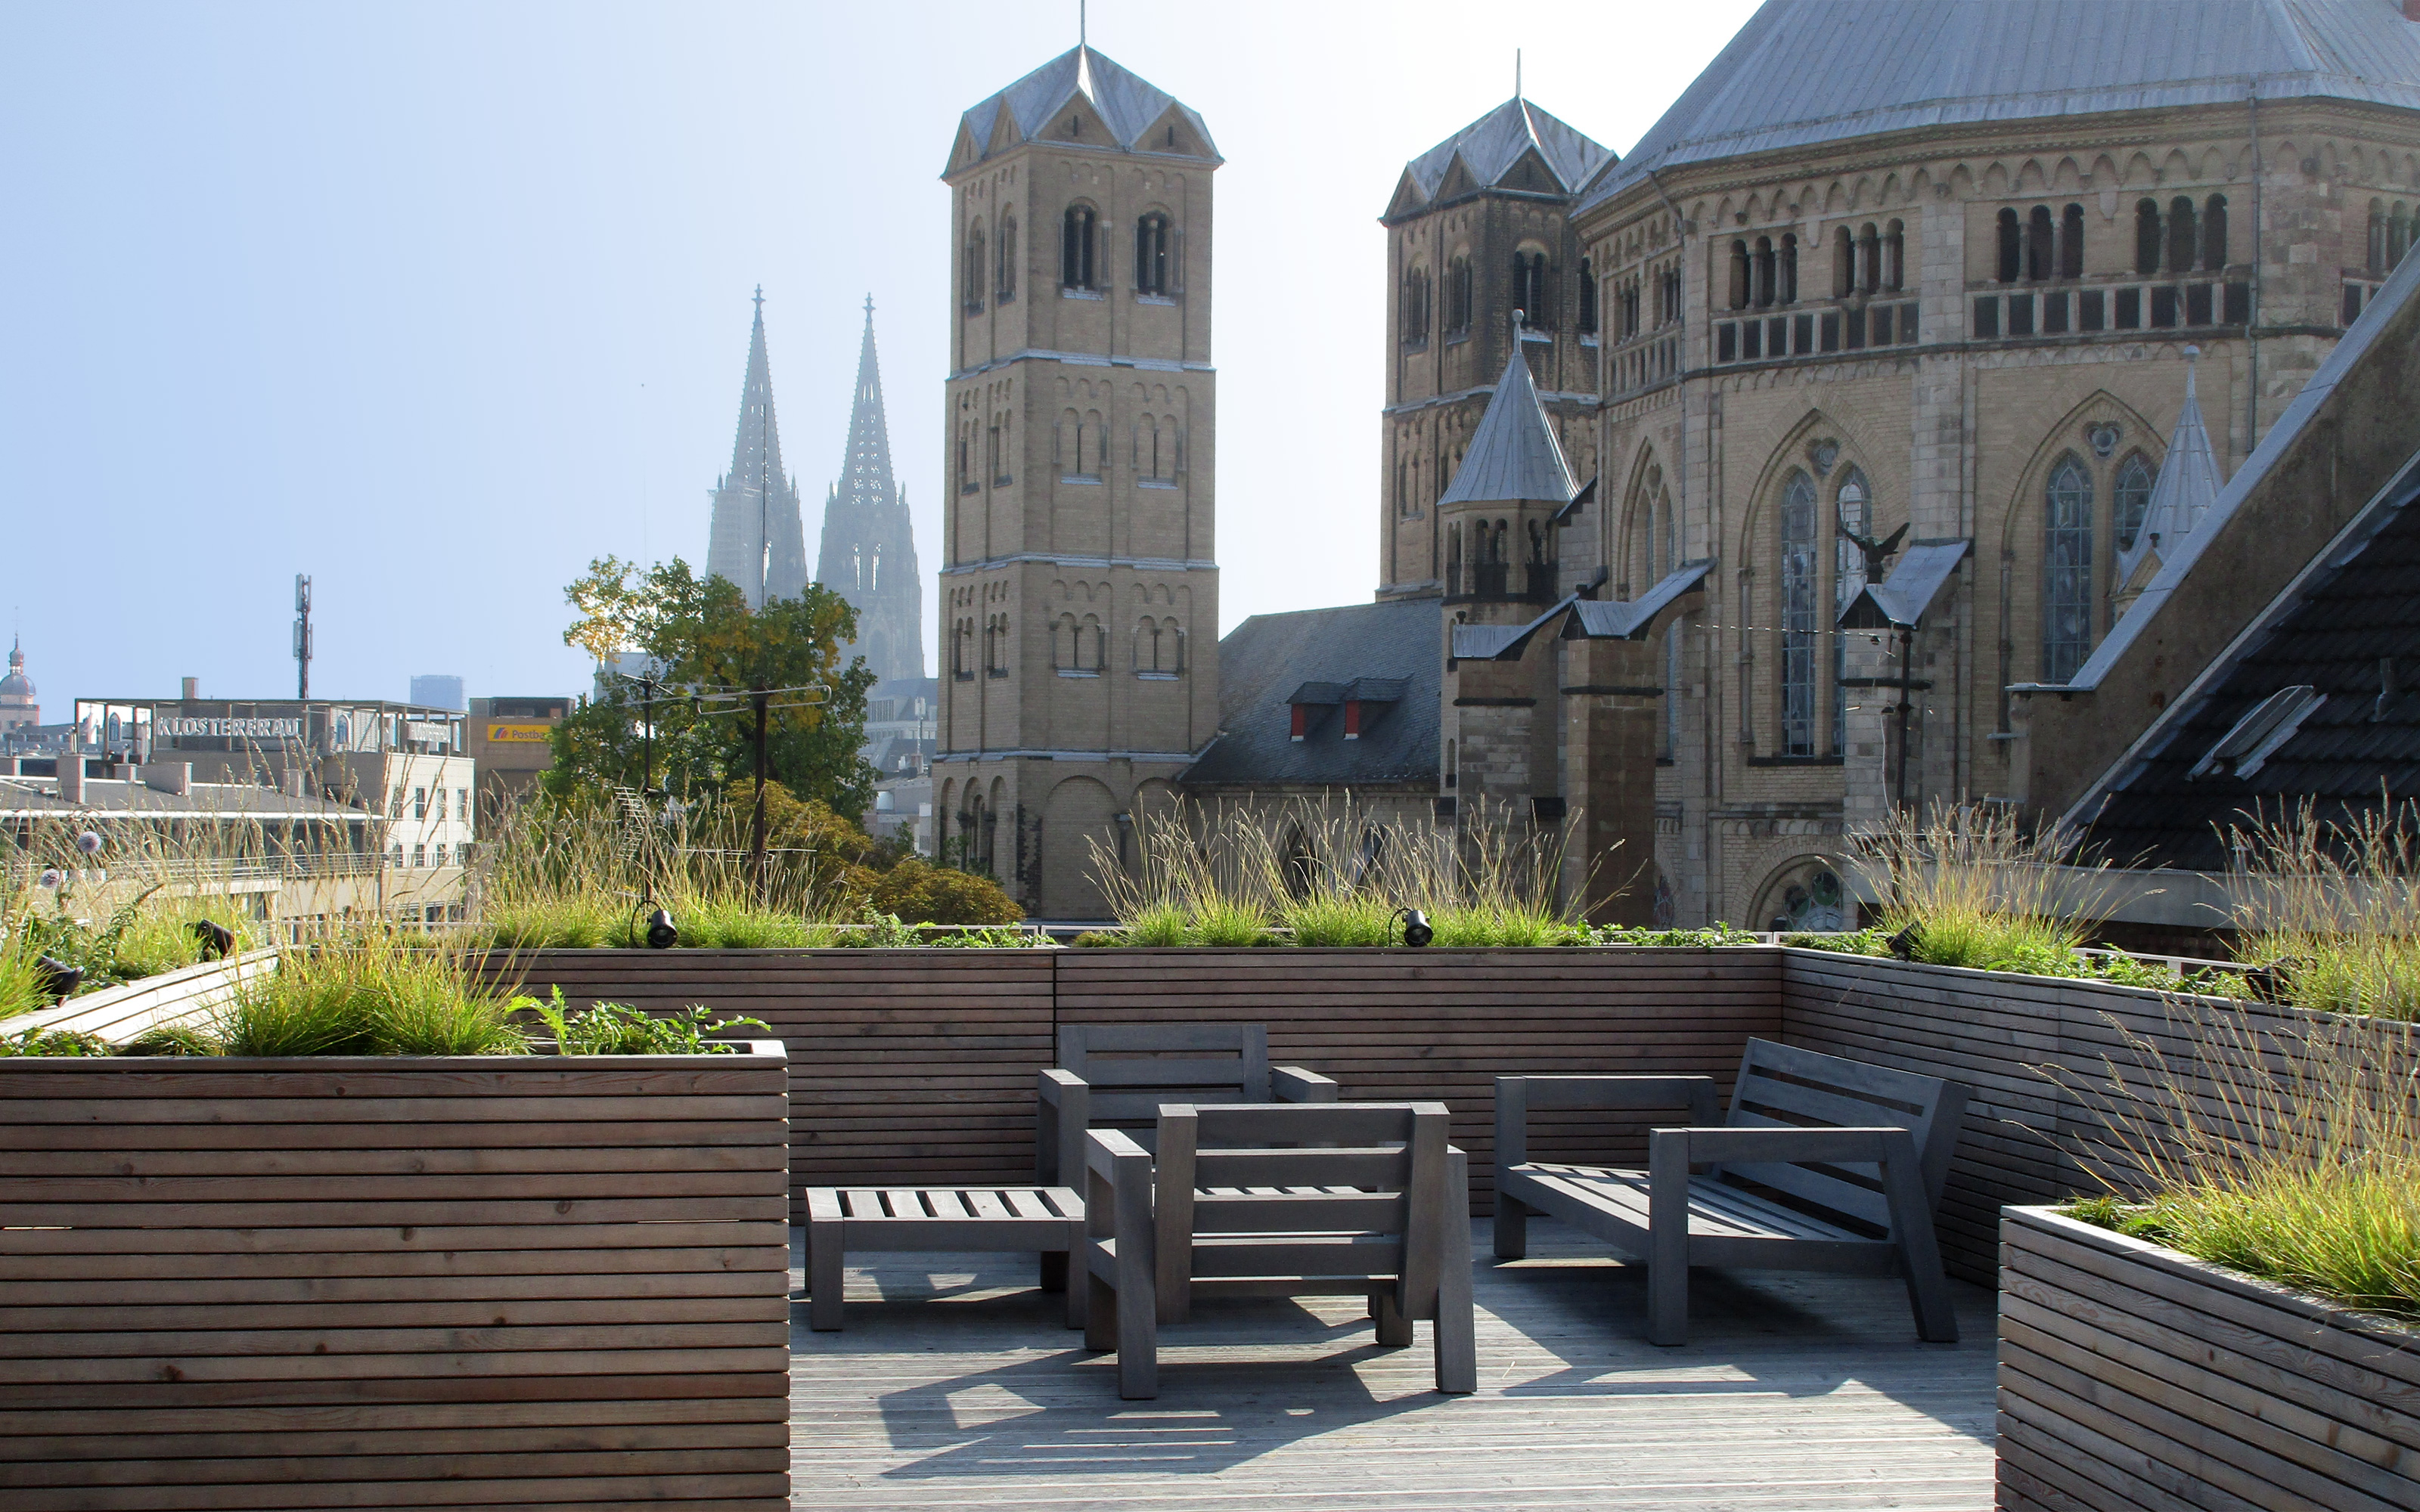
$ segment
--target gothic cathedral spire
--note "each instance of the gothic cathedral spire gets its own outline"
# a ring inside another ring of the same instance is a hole
[[[800,507],[795,483],[783,471],[773,403],[760,285],[754,297],[756,308],[731,469],[714,489],[706,570],[739,586],[752,609],[768,597],[789,598],[800,595],[807,581]]]
[[[878,680],[924,676],[921,580],[908,511],[892,471],[869,295],[844,466],[828,500],[815,579],[845,597],[858,612],[858,636],[846,654],[861,655]]]

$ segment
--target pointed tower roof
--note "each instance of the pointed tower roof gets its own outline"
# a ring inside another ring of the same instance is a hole
[[[2174,557],[2219,497],[2223,484],[2195,393],[2195,369],[2198,348],[2189,347],[2186,395],[2133,547],[2118,553],[2118,581],[2130,583],[2142,561],[2155,552],[2164,560]]]
[[[0,676],[0,699],[19,699],[30,701],[36,695],[36,688],[24,671],[24,658],[22,649],[22,636],[15,640],[8,660],[8,671],[6,676]]]
[[[1110,133],[1114,146],[1125,150],[1161,150],[1143,139],[1162,124],[1181,124],[1187,129],[1176,148],[1186,156],[1219,157],[1203,122],[1197,113],[1090,46],[1079,44],[965,112],[949,169],[952,173],[1042,133],[1067,104],[1080,98]]]
[[[777,487],[787,478],[782,461],[777,417],[773,409],[765,326],[762,314],[763,298],[760,285],[753,299],[756,306],[732,463],[726,481],[752,487],[763,478]]]
[[[896,495],[873,321],[873,301],[869,293],[865,301],[863,326],[844,466],[834,489],[858,508],[891,503]]]
[[[1438,504],[1520,500],[1545,501],[1559,506],[1571,501],[1575,489],[1574,478],[1533,383],[1515,332],[1514,349],[1451,483]]]
[[[1456,191],[1499,188],[1573,194],[1617,157],[1611,150],[1523,98],[1515,96],[1407,163],[1389,214],[1402,214],[1437,197],[1452,177]],[[1464,176],[1451,175],[1456,159],[1463,162]],[[1537,167],[1515,172],[1533,161]]]

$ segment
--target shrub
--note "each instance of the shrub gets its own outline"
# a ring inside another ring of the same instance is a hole
[[[1865,956],[1886,957],[1892,954],[1891,933],[1879,928],[1869,927],[1854,932],[1787,934],[1781,937],[1780,943],[1791,947]],[[1729,927],[1717,925],[1717,930]]]
[[[1025,914],[995,881],[984,876],[937,865],[916,856],[904,856],[874,880],[870,895],[871,906],[908,922],[978,925],[1003,925],[1020,922]]]
[[[1647,929],[1608,925],[1593,932],[1588,942],[1594,945],[1668,948],[1702,948],[1744,946],[1757,943],[1755,934],[1720,921],[1703,929]]]
[[[2268,968],[2283,999],[2305,1010],[2420,1020],[2420,802],[2392,803],[2382,794],[2379,809],[2335,821],[2319,820],[2310,804],[2231,830],[2226,839],[2240,872],[2229,913],[2238,933],[2237,958]]]
[[[113,1053],[108,1041],[100,1036],[82,1031],[53,1028],[30,1030],[9,1037],[0,1037],[0,1057],[74,1057],[107,1056]]]
[[[744,1016],[713,1021],[704,1005],[692,1005],[676,1014],[657,1017],[622,1004],[601,1001],[581,1013],[568,1012],[560,985],[556,985],[548,1002],[524,995],[512,999],[511,1008],[535,1012],[551,1031],[559,1054],[567,1056],[619,1055],[684,1055],[737,1053],[737,1045],[710,1041],[707,1037],[749,1026],[770,1033],[768,1024]]]
[[[526,1053],[525,1036],[510,1023],[510,1003],[499,993],[475,985],[460,961],[450,953],[420,948],[419,938],[392,931],[318,949],[287,951],[278,970],[242,981],[207,1028],[227,1055],[271,1057],[346,1055],[480,1055]]]

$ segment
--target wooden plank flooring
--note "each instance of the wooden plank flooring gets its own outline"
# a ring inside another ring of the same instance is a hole
[[[1668,1351],[1644,1342],[1644,1271],[1618,1266],[1569,1227],[1534,1219],[1529,1260],[1494,1262],[1484,1224],[1475,1228],[1481,1392],[1463,1398],[1433,1394],[1428,1325],[1407,1350],[1376,1350],[1358,1303],[1330,1299],[1209,1304],[1192,1323],[1163,1328],[1160,1397],[1128,1404],[1115,1396],[1113,1355],[1088,1355],[1032,1281],[1032,1259],[1018,1256],[867,1256],[849,1269],[845,1332],[810,1334],[803,1299],[793,1305],[793,1505],[830,1508],[1179,1509],[1183,1512],[1553,1508],[1721,1509],[1799,1512],[1873,1507],[1978,1512],[1993,1506],[1993,1294],[1955,1285],[1962,1342],[1955,1347],[1917,1343],[1902,1286],[1888,1279],[1699,1272],[1692,1279],[1691,1345]]]

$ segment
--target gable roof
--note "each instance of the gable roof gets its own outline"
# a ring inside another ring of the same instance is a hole
[[[1468,501],[1545,501],[1559,506],[1571,501],[1577,486],[1532,382],[1528,366],[1518,341],[1448,490],[1437,502],[1441,506]]]
[[[1198,138],[1203,152],[1216,161],[1218,155],[1202,118],[1197,113],[1094,49],[1079,44],[963,113],[959,144],[972,143],[972,162],[980,162],[1034,136],[1074,98],[1086,100],[1122,150],[1136,151],[1142,138],[1173,110]]]
[[[1186,784],[1352,787],[1413,783],[1433,790],[1438,780],[1442,659],[1439,655],[1440,612],[1435,599],[1406,599],[1249,617],[1220,641],[1221,699],[1219,733],[1179,780]],[[1342,704],[1349,697],[1365,702],[1359,739],[1344,741]],[[1293,703],[1298,701],[1324,709],[1309,720],[1304,741],[1291,739]]]
[[[1500,186],[1572,195],[1617,157],[1610,149],[1518,96],[1495,108],[1409,162],[1388,214],[1399,214],[1440,196],[1456,157],[1461,158],[1466,174],[1454,181],[1456,193]],[[1520,182],[1513,171],[1533,154],[1547,175],[1547,182]]]
[[[2197,104],[2241,104],[2255,89],[2262,100],[2322,97],[2420,109],[2420,32],[2390,0],[2246,0],[2218,8],[2206,0],[1993,0],[1987,4],[1876,4],[1869,0],[1768,0],[1620,163],[1587,191],[1581,208],[1612,198],[1655,171],[1735,156],[1905,131]]]

